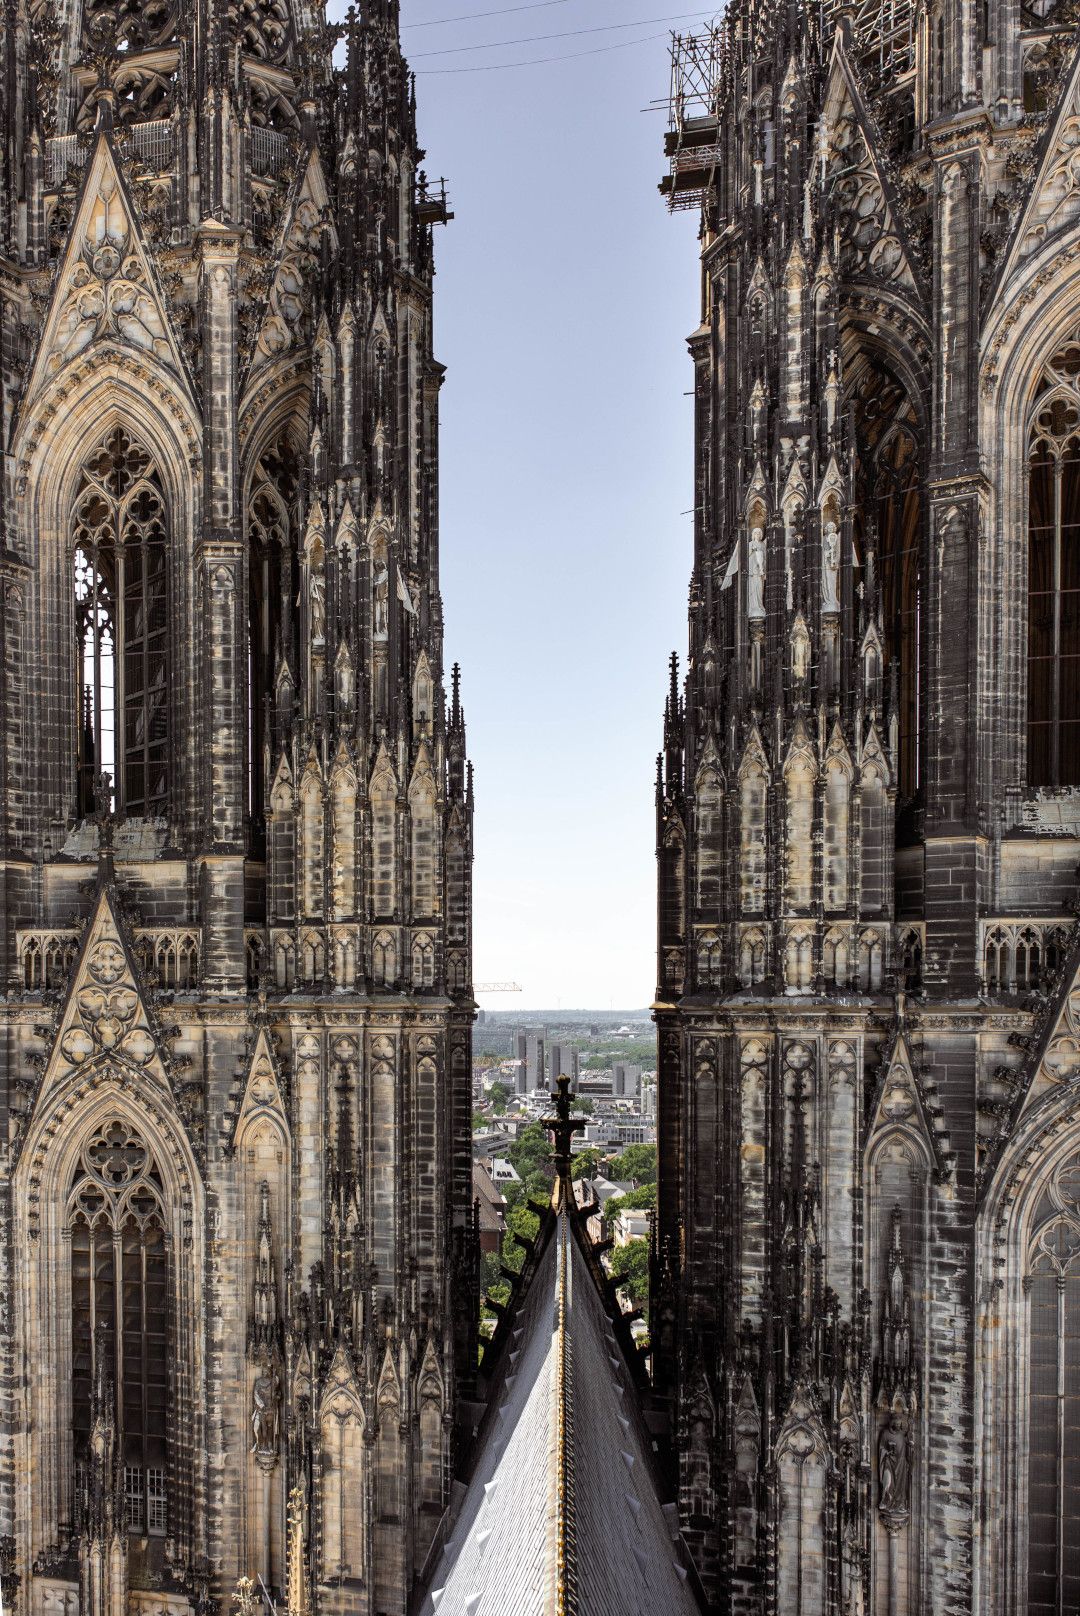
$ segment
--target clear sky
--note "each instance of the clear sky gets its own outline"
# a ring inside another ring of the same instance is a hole
[[[437,232],[436,354],[449,370],[442,397],[441,546],[448,661],[461,661],[469,748],[476,769],[475,980],[514,980],[521,995],[479,999],[487,1008],[634,1007],[651,1002],[655,972],[654,759],[659,747],[668,654],[684,647],[692,535],[692,374],[684,339],[698,324],[697,216],[668,214],[658,193],[666,113],[641,110],[668,95],[668,31],[701,27],[708,15],[658,22],[681,8],[648,0],[554,0],[497,16],[433,23],[504,6],[509,0],[402,0],[403,44],[417,78],[420,131],[429,176],[446,175],[455,221]],[[588,29],[604,30],[486,50],[454,48]],[[533,57],[571,58],[479,72],[444,71],[521,61]]]

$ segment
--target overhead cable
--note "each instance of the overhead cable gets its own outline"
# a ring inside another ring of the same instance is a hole
[[[620,30],[709,16],[715,14],[715,6],[703,10],[604,25],[600,25],[567,31],[550,33],[537,36],[525,36],[482,44],[469,44],[410,54],[410,59],[415,61],[431,57],[516,46],[520,44],[555,40]]]
[[[530,58],[517,62],[483,64],[465,67],[417,69],[417,77],[455,74],[469,74],[504,71],[523,67],[571,60],[624,49],[645,43],[657,41],[668,37],[667,33],[659,33],[637,39],[544,58]]]
[[[553,6],[567,4],[570,0],[532,0],[529,4],[515,6],[493,10],[463,14],[420,22],[402,23],[402,29],[415,29],[492,17],[496,17],[536,9],[545,9]]]

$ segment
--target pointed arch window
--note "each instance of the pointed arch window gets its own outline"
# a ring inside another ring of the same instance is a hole
[[[1055,1172],[1036,1215],[1027,1275],[1029,1348],[1028,1429],[1028,1616],[1064,1616],[1080,1604],[1080,1155],[1074,1155]]]
[[[76,1467],[86,1465],[94,1424],[103,1420],[113,1433],[113,1448],[123,1469],[126,1526],[140,1536],[164,1534],[168,1528],[167,1449],[168,1382],[168,1257],[161,1179],[145,1142],[128,1124],[115,1120],[94,1134],[81,1153],[67,1204],[71,1257],[72,1357],[72,1424]]]
[[[78,752],[78,813],[84,816],[95,808],[95,781],[100,774],[109,774],[114,807],[131,817],[163,815],[167,809],[169,740],[168,661],[168,514],[162,482],[149,450],[119,426],[101,440],[83,465],[72,514],[76,681],[79,695]]]
[[[1066,345],[1044,368],[1031,417],[1028,534],[1028,674],[1027,777],[1029,786],[1054,788],[1080,785],[1080,340]]]

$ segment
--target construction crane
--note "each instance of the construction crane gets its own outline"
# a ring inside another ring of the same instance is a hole
[[[520,985],[515,982],[495,982],[491,983],[474,983],[474,993],[492,994],[519,993],[523,991]]]

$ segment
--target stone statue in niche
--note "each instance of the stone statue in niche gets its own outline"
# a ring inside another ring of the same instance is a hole
[[[278,1455],[279,1439],[279,1416],[281,1392],[280,1378],[273,1361],[261,1363],[253,1386],[251,1419],[253,1434],[252,1451],[260,1461],[275,1461]]]
[[[388,634],[388,614],[389,580],[388,569],[383,561],[376,564],[374,579],[374,635],[376,639],[386,639]]]
[[[830,520],[825,524],[822,542],[822,609],[826,612],[836,612],[840,610],[839,593],[840,540],[838,527],[834,521]]]
[[[765,614],[764,593],[765,579],[765,546],[763,529],[756,525],[751,532],[749,544],[748,589],[748,616],[751,620],[764,618]]]
[[[809,674],[810,651],[809,640],[804,630],[795,634],[792,645],[792,668],[793,676],[796,681],[802,682],[806,680]]]
[[[878,1478],[879,1482],[878,1509],[888,1525],[899,1525],[909,1517],[910,1460],[907,1419],[899,1413],[893,1413],[880,1433],[878,1444]]]
[[[326,588],[325,579],[321,571],[313,570],[311,575],[309,596],[310,602],[310,625],[312,641],[324,643],[326,627]]]

